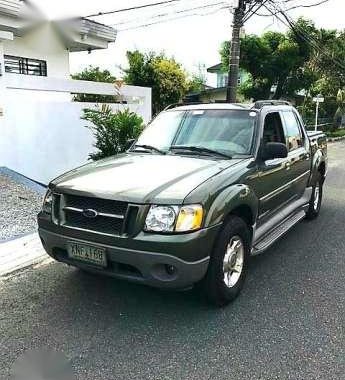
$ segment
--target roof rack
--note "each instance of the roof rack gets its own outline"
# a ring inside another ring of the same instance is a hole
[[[174,103],[167,106],[163,111],[166,111],[176,107],[186,106],[193,105],[198,105],[217,104],[229,104],[240,107],[248,109],[251,106],[249,104],[235,103],[229,103],[228,101],[224,100],[213,100],[215,101],[201,102],[203,101],[190,102],[186,101],[184,102]],[[255,105],[254,108],[256,108]]]
[[[291,103],[287,101],[281,100],[261,100],[255,102],[253,108],[258,109],[260,109],[265,106],[275,106],[286,105],[291,106]]]
[[[163,111],[167,111],[168,110],[176,107],[180,105],[182,103],[175,103],[171,104],[167,106],[163,109]]]
[[[163,111],[166,111],[176,107],[186,106],[191,105],[208,104],[204,102],[180,102],[178,103],[174,103],[167,106]]]

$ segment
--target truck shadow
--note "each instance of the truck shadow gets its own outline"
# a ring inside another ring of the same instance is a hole
[[[286,236],[277,242],[266,252],[250,260],[247,280],[244,288],[240,296],[234,303],[223,309],[220,314],[227,314],[269,311],[276,306],[275,302],[284,304],[283,300],[288,298],[295,299],[305,286],[305,279],[318,276],[321,267],[326,271],[324,257],[319,252],[327,253],[334,241],[335,227],[328,222],[335,215],[345,211],[334,205],[329,205],[322,213],[318,220],[311,222],[303,222],[294,227]],[[211,315],[219,315],[219,311],[208,305],[198,289],[180,292],[159,290],[106,277],[89,274],[69,267],[57,291],[63,293],[65,302],[70,306],[64,310],[76,307],[87,310],[94,308],[94,313],[98,313],[103,317],[107,315],[111,317],[114,312],[129,314],[140,312],[141,316],[149,315],[152,317],[155,313],[168,319],[184,318],[176,314],[177,310],[188,316],[193,320],[204,317],[204,313]],[[66,266],[61,266],[59,270],[66,270]],[[52,294],[52,299],[58,294]]]
[[[336,316],[338,305],[344,305],[342,288],[344,268],[343,253],[343,224],[345,207],[334,201],[327,203],[319,219],[311,223],[303,222],[299,224],[264,254],[250,260],[249,271],[246,284],[239,298],[226,308],[218,309],[209,306],[195,290],[183,292],[162,291],[109,278],[86,274],[58,262],[32,271],[15,281],[21,284],[18,292],[16,284],[0,305],[10,311],[9,316],[1,319],[2,329],[13,346],[19,349],[30,347],[37,342],[62,351],[71,359],[76,368],[91,368],[103,374],[111,367],[122,378],[129,378],[126,370],[129,361],[131,372],[149,376],[148,361],[155,371],[166,369],[172,358],[182,368],[196,368],[201,366],[204,374],[211,378],[215,363],[228,363],[231,357],[231,367],[235,373],[242,373],[244,357],[251,361],[254,369],[259,359],[266,365],[270,364],[272,350],[286,349],[281,342],[289,342],[294,346],[286,365],[293,363],[302,366],[307,342],[309,352],[317,352],[319,341],[315,337],[323,333],[325,327],[335,335],[340,322],[330,323],[329,309]],[[283,365],[278,354],[275,365]],[[319,281],[329,276],[333,281]],[[335,292],[335,283],[339,290]]]

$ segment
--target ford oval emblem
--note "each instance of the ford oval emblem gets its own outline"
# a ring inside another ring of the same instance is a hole
[[[84,216],[88,218],[96,218],[98,215],[97,211],[96,211],[92,209],[86,209],[82,211],[83,216]]]

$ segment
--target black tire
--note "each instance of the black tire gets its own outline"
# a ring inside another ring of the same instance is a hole
[[[219,307],[225,306],[235,299],[239,294],[244,284],[251,246],[251,236],[250,231],[247,225],[242,219],[237,216],[230,216],[224,225],[219,235],[214,249],[212,253],[208,270],[202,284],[203,290],[209,302]],[[228,246],[233,240],[231,240],[240,238],[243,248],[243,266],[239,277],[236,283],[232,286],[226,285],[223,265]]]
[[[309,207],[307,212],[306,215],[306,219],[308,220],[312,220],[318,217],[321,208],[323,192],[323,179],[321,175],[322,174],[319,174],[314,186],[313,185],[312,195],[309,203]]]

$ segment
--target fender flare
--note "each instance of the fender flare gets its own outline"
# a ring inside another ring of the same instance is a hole
[[[258,212],[259,201],[256,195],[250,187],[244,184],[237,184],[229,187],[220,192],[216,198],[213,202],[206,216],[205,223],[206,226],[210,226],[219,224],[223,223],[227,216],[234,210],[239,207],[243,207],[244,206],[250,209],[251,215],[251,226],[255,225]]]
[[[311,173],[309,181],[308,186],[312,186],[316,183],[315,182],[318,177],[318,175],[320,168],[321,165],[324,164],[326,165],[326,160],[324,155],[321,150],[317,150],[313,156],[313,158],[311,166]]]

